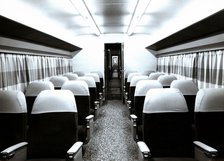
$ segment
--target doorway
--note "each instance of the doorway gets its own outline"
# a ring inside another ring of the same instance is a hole
[[[105,75],[105,95],[106,99],[110,100],[112,99],[116,99],[120,100],[124,98],[122,97],[123,77],[123,70],[124,66],[123,53],[123,44],[121,43],[106,43],[105,45],[104,43],[105,55],[105,63],[104,67]]]

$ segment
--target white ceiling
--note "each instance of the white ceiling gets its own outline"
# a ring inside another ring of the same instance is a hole
[[[130,36],[141,35],[151,36],[152,41],[157,41],[202,19],[224,8],[223,0],[81,0],[86,4],[88,10],[101,34],[127,34],[132,20],[135,18],[133,15],[136,9],[137,4],[142,1],[145,7],[142,16],[138,17],[137,24]],[[4,16],[44,32],[65,40],[70,41],[72,37],[87,35],[96,35],[77,9],[72,3],[78,0],[0,0],[0,14]]]

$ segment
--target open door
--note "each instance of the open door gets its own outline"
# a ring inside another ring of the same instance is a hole
[[[106,99],[116,99],[120,100],[122,99],[123,75],[124,62],[123,57],[123,44],[121,43],[107,43],[109,44],[105,44],[105,67],[104,65],[105,73],[105,95]]]

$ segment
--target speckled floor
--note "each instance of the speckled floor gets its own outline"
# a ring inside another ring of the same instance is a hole
[[[127,107],[123,104],[121,100],[109,100],[99,109],[99,113],[97,119],[94,124],[94,131],[93,136],[89,143],[85,145],[85,151],[83,157],[84,161],[134,161],[138,160],[138,148],[135,142],[132,137],[131,130],[131,122],[129,119],[128,111]]]

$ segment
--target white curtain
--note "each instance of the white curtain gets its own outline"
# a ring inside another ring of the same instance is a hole
[[[73,60],[59,57],[54,57],[40,56],[26,55],[8,54],[1,53],[0,56],[0,89],[3,90],[19,90],[24,91],[28,83],[29,83],[35,80],[45,80],[52,76],[56,75],[60,75],[68,72],[72,72],[72,61]]]
[[[217,88],[224,87],[224,64],[223,66],[224,60],[224,55],[223,57],[224,51],[222,50],[218,50],[220,51],[214,51],[202,52],[198,54],[198,65],[197,76],[198,84],[199,88]]]
[[[217,88],[224,87],[224,50],[215,50],[213,51],[208,51],[197,53],[183,54],[172,56],[162,57],[158,58],[158,68],[157,68],[159,72],[163,72],[169,74],[173,74],[179,79],[191,79],[197,84],[199,89],[202,88]]]

